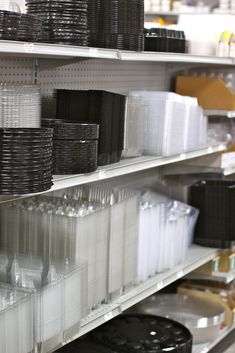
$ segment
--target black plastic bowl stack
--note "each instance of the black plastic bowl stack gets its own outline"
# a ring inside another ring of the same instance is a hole
[[[201,180],[192,186],[190,190],[190,204],[199,209],[200,212],[195,231],[194,242],[199,245],[220,248],[229,248],[235,243],[235,219],[234,215],[235,195],[235,181],[217,180]]]
[[[120,159],[123,148],[124,134],[125,104],[125,96],[104,91],[84,91],[62,90],[57,90],[57,118],[66,120],[79,121],[98,124],[100,128],[99,133],[98,165],[105,165],[118,162]]]
[[[27,10],[28,14],[36,15],[42,20],[44,21],[43,32],[43,36],[42,40],[45,42],[52,43],[84,46],[88,46],[88,28],[87,13],[88,7],[87,0],[26,0]]]
[[[80,174],[92,172],[97,169],[98,141],[99,133],[99,128],[97,124],[69,122],[57,119],[43,119],[42,124],[48,127],[52,127],[54,131],[53,136],[53,166],[54,174],[60,175],[61,174]]]
[[[172,352],[173,353],[192,353],[192,336],[189,330],[184,326],[179,323],[172,320],[160,317],[148,315],[137,314],[135,315],[123,315],[118,317],[106,324],[95,330],[87,337],[85,341],[76,341],[64,348],[58,351],[58,353],[75,352],[91,353],[95,352],[100,353],[110,352],[123,353],[133,353],[137,352],[156,353]]]
[[[149,29],[145,29],[145,51],[162,52],[166,52],[185,53],[186,51],[186,43],[185,34],[183,31],[169,30],[165,28],[153,28]]]
[[[18,195],[41,192],[49,190],[53,184],[52,181],[52,143],[53,129],[19,128],[8,129],[2,128],[0,130],[0,195]]]
[[[88,0],[88,20],[90,36],[89,46],[111,48],[123,50],[143,51],[144,11],[144,0]]]

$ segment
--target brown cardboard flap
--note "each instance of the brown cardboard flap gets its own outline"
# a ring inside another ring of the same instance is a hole
[[[222,80],[217,78],[211,77],[198,77],[178,76],[176,80],[176,92],[179,94],[188,96],[197,97],[200,106],[205,109],[230,110],[235,110],[235,92],[231,91],[225,84]]]

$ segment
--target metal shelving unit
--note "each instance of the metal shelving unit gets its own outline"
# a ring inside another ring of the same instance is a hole
[[[187,259],[184,262],[173,269],[161,274],[158,274],[142,284],[138,285],[128,292],[120,297],[112,303],[107,305],[103,305],[96,310],[95,310],[86,318],[81,321],[81,328],[77,335],[73,338],[75,339],[85,334],[115,317],[124,311],[150,295],[160,290],[170,284],[181,278],[190,272],[214,258],[218,254],[218,249],[205,248],[194,245],[188,251]]]
[[[184,153],[178,155],[167,157],[158,157],[144,156],[136,158],[128,159],[122,159],[119,163],[113,164],[106,166],[100,167],[96,172],[88,174],[80,175],[72,175],[54,176],[54,185],[50,191],[57,191],[66,188],[81,185],[87,184],[92,182],[96,182],[113,178],[142,171],[153,168],[158,167],[177,162],[191,159],[226,150],[226,143],[218,143],[220,144],[205,147],[195,151]],[[12,201],[21,198],[29,197],[33,195],[23,195],[25,196],[13,197],[0,197],[0,203]]]
[[[204,110],[205,115],[209,117],[220,117],[235,118],[235,109],[234,111],[224,110]]]
[[[0,56],[15,57],[33,58],[56,59],[86,58],[89,59],[103,59],[125,61],[152,62],[187,63],[206,64],[229,65],[235,65],[235,59],[229,58],[222,58],[213,56],[200,56],[187,54],[169,53],[143,52],[119,51],[121,50],[109,49],[93,48],[73,46],[36,43],[28,43],[12,41],[4,41],[0,40]]]
[[[180,164],[172,165],[171,165],[164,167],[163,174],[166,175],[184,175],[193,174],[210,173],[223,174],[221,175],[228,176],[233,175],[235,172],[235,167],[228,167],[224,168],[205,166],[195,166],[183,164],[178,163]]]
[[[199,280],[201,279],[211,281],[209,280],[214,281],[222,282],[226,284],[227,284],[234,280],[235,278],[235,271],[232,271],[227,273],[225,272],[220,272],[210,275],[201,274],[194,272],[191,273],[187,275],[187,279]]]
[[[226,338],[226,336],[234,330],[235,330],[235,325],[231,326],[233,327],[228,328],[224,328],[221,333],[217,338],[215,341],[208,343],[204,344],[196,345],[193,346],[193,350],[192,353],[207,353],[219,343],[224,339]]]

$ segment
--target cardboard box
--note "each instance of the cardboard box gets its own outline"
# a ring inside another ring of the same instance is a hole
[[[197,77],[181,76],[176,77],[176,93],[188,96],[197,97],[200,106],[205,109],[220,110],[235,110],[235,92],[231,91],[225,84],[223,80],[217,78],[211,77]]]

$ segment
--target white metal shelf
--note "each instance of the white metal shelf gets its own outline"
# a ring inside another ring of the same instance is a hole
[[[120,314],[127,309],[156,292],[179,279],[214,258],[218,253],[218,249],[204,248],[199,246],[193,245],[188,252],[187,258],[184,262],[173,269],[157,275],[145,282],[135,287],[124,295],[114,301],[114,303],[103,305],[96,310],[92,311],[88,317],[82,320],[80,331],[72,338],[74,340],[89,332]]]
[[[227,284],[234,280],[235,278],[235,271],[232,271],[227,273],[225,272],[221,272],[215,273],[211,275],[202,274],[195,272],[190,273],[187,275],[187,279],[199,280],[216,281],[221,282]]]
[[[219,343],[224,339],[226,338],[226,336],[234,330],[235,330],[235,325],[231,326],[233,327],[227,328],[229,327],[224,328],[220,334],[216,339],[215,341],[208,343],[204,344],[194,345],[193,348],[192,353],[207,353],[212,349]]]
[[[235,167],[228,167],[224,168],[216,167],[205,166],[201,165],[202,166],[194,165],[196,166],[190,165],[188,165],[179,163],[175,165],[171,165],[164,167],[163,172],[164,175],[182,175],[195,174],[210,173],[221,174],[225,176],[229,176],[235,174]]]
[[[208,109],[204,110],[204,114],[209,117],[220,117],[235,118],[235,110],[232,111],[228,110],[206,110]]]
[[[153,62],[186,63],[208,64],[227,65],[235,65],[235,59],[229,58],[223,58],[212,56],[200,56],[187,54],[171,53],[142,52],[122,51],[114,49],[93,48],[73,46],[36,43],[28,43],[13,41],[4,41],[0,40],[0,56],[5,56],[33,58],[62,59],[80,58],[97,59],[104,59],[124,61]]]
[[[155,11],[153,12],[146,12],[145,15],[147,17],[159,16],[168,17],[177,17],[181,15],[208,15],[212,13],[198,12],[190,12],[184,11],[186,12],[172,11]]]
[[[87,174],[75,175],[54,176],[54,184],[50,191],[56,191],[67,188],[71,187],[109,179],[150,169],[181,161],[199,157],[218,152],[223,151],[227,148],[225,143],[220,143],[215,145],[205,147],[198,150],[180,154],[174,156],[166,157],[143,156],[141,157],[129,159],[123,159],[118,163],[105,166],[101,167],[95,172]],[[8,202],[24,197],[29,197],[34,195],[23,195],[25,196],[13,197],[0,197],[0,203]]]

